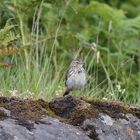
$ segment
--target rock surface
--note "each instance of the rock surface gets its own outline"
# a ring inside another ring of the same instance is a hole
[[[40,99],[35,101],[31,100],[24,100],[12,97],[0,97],[0,140],[39,140],[37,139],[44,140],[91,140],[89,139],[98,140],[140,140],[140,108],[131,106],[118,102],[114,102],[94,100],[88,100],[77,97],[70,96],[66,96],[55,99],[49,103],[44,101]]]
[[[61,122],[57,119],[55,119],[47,116],[43,118],[41,122],[27,121],[19,121],[12,119],[6,119],[2,121],[0,121],[0,140],[90,140],[90,139],[86,134],[79,130],[75,127]]]

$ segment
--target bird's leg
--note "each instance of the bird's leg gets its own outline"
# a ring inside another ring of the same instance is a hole
[[[63,96],[69,95],[68,94],[72,91],[70,89],[66,89],[66,90]]]

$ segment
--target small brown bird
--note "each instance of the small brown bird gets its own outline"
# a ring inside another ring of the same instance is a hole
[[[82,88],[86,83],[87,82],[86,73],[83,67],[83,62],[81,60],[77,59],[78,60],[73,60],[70,65],[67,73],[66,78],[65,84],[66,86],[66,90],[63,96],[68,95],[71,91],[76,90],[78,90]]]

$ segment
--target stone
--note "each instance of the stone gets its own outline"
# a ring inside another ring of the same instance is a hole
[[[17,120],[11,119],[7,119],[0,121],[0,140],[90,140],[90,138],[84,133],[82,131],[75,127],[71,125],[67,124],[61,122],[57,119],[46,116],[41,120],[44,121],[49,122],[49,124],[43,123],[39,123],[41,122],[36,123],[35,121],[25,122],[25,125],[21,125],[23,124],[23,120],[21,124],[19,120],[17,123]],[[28,124],[28,128],[27,126]]]
[[[137,107],[125,104],[121,102],[116,102],[106,101],[91,99],[85,99],[80,97],[76,97],[68,95],[68,96],[58,98],[54,99],[49,103],[41,99],[37,100],[31,100],[27,99],[25,100],[13,97],[0,97],[0,140],[52,140],[111,140],[140,140],[140,109],[137,105]]]

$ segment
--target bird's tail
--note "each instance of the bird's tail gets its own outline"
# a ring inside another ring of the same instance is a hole
[[[70,90],[66,89],[66,90],[63,96],[65,96],[69,94],[70,92]]]

